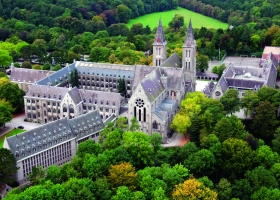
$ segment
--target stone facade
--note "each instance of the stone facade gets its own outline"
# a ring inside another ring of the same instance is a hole
[[[99,132],[105,127],[97,110],[84,115],[82,115],[74,119],[63,118],[26,132],[5,139],[3,147],[9,149],[15,157],[16,161],[16,165],[19,169],[16,175],[16,180],[20,183],[27,181],[28,176],[32,171],[32,167],[42,166],[43,168],[47,168],[52,165],[56,165],[60,166],[65,163],[70,161],[72,157],[76,155],[76,151],[79,143],[89,139],[91,139],[97,142],[99,137]]]
[[[25,99],[26,119],[36,121],[42,123],[47,123],[65,117],[71,119],[88,112],[92,110],[98,110],[104,122],[112,115],[117,117],[121,115],[128,118],[129,123],[132,118],[136,117],[141,127],[142,131],[148,133],[159,132],[166,141],[170,132],[169,127],[172,120],[179,108],[180,104],[186,93],[195,90],[196,64],[196,44],[193,33],[192,25],[190,21],[183,47],[183,53],[181,60],[176,52],[168,58],[166,49],[167,43],[165,39],[162,24],[160,19],[153,45],[154,50],[153,55],[153,66],[134,65],[134,66],[114,64],[98,63],[77,61],[37,82],[37,85],[32,85],[24,98]],[[75,68],[78,72],[80,88],[72,88],[69,86],[70,74]],[[127,97],[122,97],[118,92],[118,83],[120,79],[124,79],[127,91]]]

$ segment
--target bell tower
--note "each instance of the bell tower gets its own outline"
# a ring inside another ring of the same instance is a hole
[[[190,90],[195,91],[196,81],[196,42],[194,37],[192,25],[191,20],[190,20],[186,36],[182,49],[182,68],[184,69],[185,81],[190,81],[191,83],[192,89]]]
[[[153,66],[159,66],[166,60],[167,56],[167,51],[166,49],[167,43],[164,36],[164,30],[163,32],[162,22],[160,18],[159,23],[157,29],[156,35],[155,38],[153,45]]]

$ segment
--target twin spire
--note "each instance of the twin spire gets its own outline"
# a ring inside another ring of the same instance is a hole
[[[186,36],[183,47],[188,46],[190,46],[194,44],[194,37],[192,25],[191,19],[190,19],[187,31]]]
[[[161,18],[160,18],[157,29],[155,39],[153,45],[160,45],[164,43],[166,44],[166,40],[164,34],[164,32],[162,24]]]

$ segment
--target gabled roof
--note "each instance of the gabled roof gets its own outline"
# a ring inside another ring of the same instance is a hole
[[[164,34],[164,29],[163,31],[162,22],[160,18],[157,29],[156,34],[153,45],[158,45],[167,44]]]
[[[176,100],[170,100],[164,99],[157,107],[153,112],[153,114],[154,114],[159,117],[162,121],[167,121],[167,120],[169,117],[168,113],[172,113],[172,112],[174,109],[176,105]]]
[[[81,96],[79,92],[79,89],[76,87],[72,88],[72,89],[68,91],[68,93],[71,98],[76,105],[80,103],[82,101]]]
[[[133,86],[132,91],[134,92],[139,83],[146,77],[144,76],[146,76],[156,69],[156,67],[150,66],[144,66],[136,65],[135,68],[135,74],[133,82]]]
[[[10,150],[14,155],[16,160],[20,160],[24,158],[43,151],[47,149],[74,138],[74,134],[73,134],[67,121],[67,118],[62,118],[64,119],[57,120],[41,126],[37,128],[22,133],[17,135],[6,138]]]
[[[166,67],[160,67],[161,76],[166,76],[167,80],[167,84],[166,89],[179,90],[180,90],[181,86],[182,80],[184,73],[182,68]]]
[[[61,100],[65,95],[68,91],[69,89],[67,88],[50,86],[42,85],[31,85],[28,91],[25,96],[26,97],[33,98],[31,97],[38,98],[43,98],[53,100]]]
[[[175,52],[161,64],[161,67],[168,67],[181,68],[181,60],[176,52]]]
[[[104,127],[101,117],[97,110],[95,110],[93,111],[88,113],[74,118],[69,120],[69,124],[74,134],[78,140],[82,138],[84,138],[96,132],[97,132],[101,131]]]
[[[153,102],[165,89],[161,81],[160,76],[160,69],[158,68],[153,71],[146,77],[141,81],[141,84],[144,90],[146,95],[150,102]]]
[[[184,42],[184,46],[183,44],[184,48],[185,46],[189,46],[194,45],[194,40],[195,40],[193,31],[191,19],[190,19],[187,31],[186,37]]]
[[[34,83],[41,80],[50,75],[54,73],[53,71],[41,70],[37,70],[21,68],[13,68],[11,71],[10,80],[13,82],[21,82],[30,83],[28,84]]]
[[[206,96],[211,97],[211,95],[212,91],[215,86],[215,83],[211,80],[205,87],[203,90],[203,92]]]

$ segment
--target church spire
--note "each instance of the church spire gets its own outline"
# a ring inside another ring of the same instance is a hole
[[[162,45],[163,43],[167,43],[166,42],[163,29],[162,24],[162,22],[160,18],[158,25],[156,34],[154,42],[154,45]]]
[[[192,25],[191,19],[190,19],[187,31],[186,36],[184,43],[184,46],[190,46],[194,44],[194,37]]]

